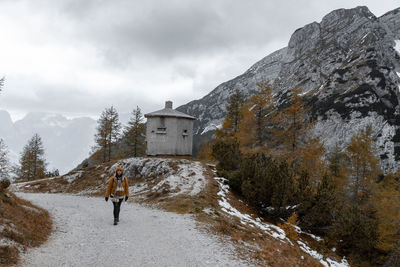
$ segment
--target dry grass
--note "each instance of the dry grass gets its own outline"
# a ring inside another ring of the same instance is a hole
[[[71,172],[66,175],[59,177],[44,179],[33,181],[27,183],[21,188],[23,192],[34,193],[65,193],[76,194],[81,192],[85,190],[92,190],[92,192],[86,195],[98,196],[104,194],[105,188],[106,183],[110,177],[108,176],[104,176],[105,170],[111,167],[111,166],[118,161],[113,161],[101,165],[95,166],[91,166],[83,169],[79,171],[75,171]],[[81,172],[81,176],[74,181],[73,183],[69,183],[65,178],[67,176],[76,174]],[[14,185],[14,186],[18,186],[18,183]]]
[[[8,192],[4,192],[0,194],[0,239],[7,240],[9,244],[7,245],[0,246],[0,266],[14,266],[18,263],[19,257],[19,250],[23,251],[30,247],[35,247],[45,242],[49,236],[52,230],[52,222],[49,214],[47,211],[35,206],[29,202],[19,198],[13,194]]]
[[[164,185],[162,189],[155,192],[145,190],[134,195],[130,200],[141,204],[159,208],[171,212],[182,214],[192,214],[197,221],[199,229],[215,234],[224,242],[232,242],[235,246],[237,255],[251,265],[258,266],[322,266],[319,262],[300,250],[297,245],[293,246],[276,239],[264,233],[258,228],[248,224],[243,226],[237,218],[228,215],[222,211],[218,203],[219,186],[211,169],[207,167],[204,175],[208,182],[205,189],[195,196],[191,196],[182,194],[171,197],[168,184]],[[62,178],[58,178],[33,182],[24,191],[30,192],[79,193],[86,190],[86,195],[99,196],[104,196],[105,184],[109,177],[102,176],[116,161],[101,165],[88,167],[82,170],[82,176],[71,184]],[[231,205],[244,214],[255,215],[257,211],[245,203],[247,202],[233,193],[229,193],[228,197]],[[322,242],[318,242],[305,235],[299,236],[312,247],[328,253],[334,259],[334,253],[327,248]],[[130,186],[137,183],[146,184],[150,189],[161,180],[161,177],[147,177],[136,179],[130,178]],[[173,161],[168,164],[173,169],[178,168]],[[190,159],[185,157],[168,157],[175,159]],[[207,162],[201,161],[205,166]]]
[[[258,266],[322,266],[319,262],[303,252],[296,246],[284,243],[265,234],[255,227],[241,224],[239,220],[225,214],[220,208],[218,202],[218,197],[219,185],[214,179],[214,173],[208,168],[204,174],[208,182],[205,190],[193,197],[185,195],[180,195],[170,198],[162,195],[140,201],[154,205],[167,211],[183,214],[192,214],[198,222],[198,227],[202,229],[218,236],[224,242],[230,242],[234,244],[238,257],[246,261],[251,265]],[[246,205],[244,201],[234,194],[230,193],[229,198],[231,204],[241,212],[247,214],[257,214],[256,210]]]

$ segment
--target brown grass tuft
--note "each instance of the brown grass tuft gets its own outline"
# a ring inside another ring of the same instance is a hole
[[[0,193],[0,225],[3,229],[0,233],[0,239],[6,239],[11,244],[0,247],[0,266],[13,266],[18,263],[18,248],[21,250],[25,250],[26,248],[38,246],[46,241],[52,230],[52,222],[49,214],[47,211],[37,207],[25,200],[19,198],[9,192]]]

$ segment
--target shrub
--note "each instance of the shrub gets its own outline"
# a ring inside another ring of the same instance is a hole
[[[7,179],[2,179],[0,182],[0,191],[3,191],[9,187],[11,183],[9,179],[5,178]]]
[[[222,140],[217,140],[213,143],[212,148],[212,157],[218,161],[217,170],[224,170],[228,171],[237,170],[240,166],[240,161],[241,157],[239,149],[239,144],[236,138],[226,138]]]

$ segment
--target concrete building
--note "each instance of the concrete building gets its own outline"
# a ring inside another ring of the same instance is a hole
[[[151,156],[160,155],[192,155],[193,131],[193,123],[196,118],[175,110],[172,107],[172,101],[166,101],[165,108],[145,115],[147,119],[146,128],[146,140],[147,148],[146,153]]]

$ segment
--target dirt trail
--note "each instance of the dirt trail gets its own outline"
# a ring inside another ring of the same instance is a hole
[[[35,194],[17,193],[21,197],[31,201],[35,204],[48,210],[54,219],[55,230],[47,243],[38,248],[30,250],[22,256],[23,266],[158,266],[245,266],[246,264],[234,258],[233,248],[220,242],[216,238],[202,231],[196,229],[194,220],[190,217],[148,208],[132,203],[123,203],[121,209],[120,222],[119,226],[113,226],[112,209],[112,204],[101,198],[86,197],[58,194]]]

